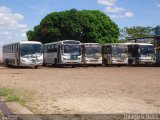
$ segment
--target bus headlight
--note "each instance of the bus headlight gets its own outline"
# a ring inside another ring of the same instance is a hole
[[[81,60],[81,57],[79,55],[77,59],[80,60]]]
[[[43,59],[37,59],[37,62],[43,62]]]
[[[23,63],[28,61],[24,60],[26,59],[21,59],[21,63],[22,61]]]
[[[63,60],[67,60],[67,58],[63,57]]]

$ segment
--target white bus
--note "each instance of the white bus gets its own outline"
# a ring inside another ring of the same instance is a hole
[[[112,44],[109,44],[103,45],[102,50],[103,65],[107,66],[107,65],[111,64],[118,65],[141,65],[143,64],[147,65],[151,64],[155,64],[155,59],[154,46],[152,44],[142,43],[116,43]]]
[[[82,43],[81,47],[82,49],[82,64],[95,65],[99,65],[97,64],[101,65],[102,64],[102,60],[101,45],[98,43]]]
[[[114,43],[112,44],[106,44],[102,46],[102,53],[103,65],[105,65],[105,66],[113,64],[114,65],[127,65],[128,63],[128,44],[124,43]]]
[[[23,41],[19,42],[6,45],[3,46],[3,61],[7,66],[11,65],[16,66],[26,66],[38,68],[38,66],[43,64],[43,47],[41,43],[40,42],[32,41]]]
[[[130,65],[134,65],[147,64],[145,65],[150,64],[155,64],[156,60],[154,48],[154,45],[153,44],[141,43],[132,43],[128,44],[128,64]]]
[[[44,44],[44,65],[49,64],[54,65],[52,66],[63,65],[69,65],[74,66],[80,64],[81,64],[82,58],[80,42],[75,40],[64,40],[62,41],[56,42]]]

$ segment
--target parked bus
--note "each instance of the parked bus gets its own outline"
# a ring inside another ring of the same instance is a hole
[[[20,42],[14,43],[6,45],[3,46],[3,61],[6,65],[7,66],[11,65],[16,66],[28,66],[38,68],[38,66],[43,64],[43,47],[41,43],[40,42],[32,41],[22,41]]]
[[[128,63],[128,44],[124,43],[115,43],[113,44],[106,44],[102,46],[102,58],[103,64],[104,66],[111,65],[127,65]]]
[[[128,64],[130,65],[134,65],[147,64],[145,65],[150,64],[155,64],[156,60],[155,62],[155,55],[154,46],[153,44],[141,43],[130,43],[132,44],[128,44]]]
[[[57,65],[69,65],[74,66],[78,64],[81,64],[82,58],[80,42],[75,40],[64,40],[62,41],[56,42],[44,44],[44,65],[49,64],[56,66]]]
[[[149,64],[153,64],[155,63],[155,59],[154,46],[152,44],[142,43],[115,43],[113,44],[109,44],[103,45],[102,50],[103,65],[107,66],[107,65],[111,64],[120,65],[132,65]]]
[[[82,43],[81,48],[82,46],[82,62],[83,64],[98,65],[98,64],[101,65],[102,64],[102,60],[101,45],[98,43]]]

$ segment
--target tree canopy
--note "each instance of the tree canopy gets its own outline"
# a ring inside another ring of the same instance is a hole
[[[33,30],[29,30],[27,33],[27,37],[29,41],[33,40],[42,42],[43,43],[53,42],[68,39],[77,40],[88,43],[90,42],[107,43],[112,43],[117,41],[119,36],[119,29],[117,25],[105,14],[104,13],[97,10],[83,10],[79,11],[75,9],[70,9],[72,10],[68,10],[60,12],[54,12],[49,14],[44,18],[42,20],[39,25],[35,26]]]
[[[147,26],[147,27],[138,26],[134,26],[132,27],[126,27],[124,28],[120,31],[121,35],[121,39],[125,40],[131,38],[135,38],[148,37],[153,36],[153,30],[155,30],[151,27]]]

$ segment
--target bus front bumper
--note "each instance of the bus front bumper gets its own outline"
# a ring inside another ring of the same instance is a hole
[[[81,64],[81,60],[64,60],[60,63],[63,64]]]
[[[44,64],[42,62],[38,63],[39,62],[35,63],[22,63],[21,61],[20,66],[27,66],[29,67],[40,66]]]

